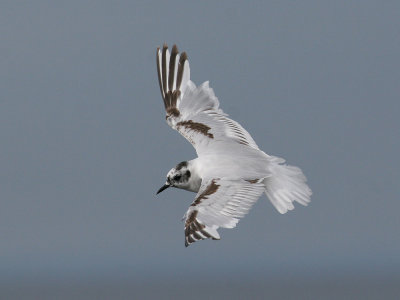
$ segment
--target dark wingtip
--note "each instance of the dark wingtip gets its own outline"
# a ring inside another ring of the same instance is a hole
[[[162,64],[161,68],[162,74],[162,85],[165,97],[165,101],[167,101],[167,94],[168,90],[167,83],[167,62],[166,64],[167,51],[168,47],[165,42],[164,44],[162,54]],[[167,102],[166,104],[168,104]]]
[[[174,85],[173,87],[174,79],[175,75],[174,77],[175,71],[176,73],[175,66],[176,58],[178,54],[178,50],[176,46],[177,45],[174,45],[170,56],[169,65],[168,86],[168,88],[170,92],[174,92]],[[174,104],[174,99],[170,99],[170,105],[174,107],[176,106],[176,100]]]
[[[180,55],[178,66],[177,80],[176,85],[176,86],[179,91],[181,85],[182,79],[183,78],[184,64],[187,59],[187,55],[186,52],[182,52]]]
[[[175,43],[172,48],[172,53],[179,53],[178,49]]]
[[[180,61],[181,63],[185,62],[188,58],[187,53],[186,52],[182,52],[180,57]]]

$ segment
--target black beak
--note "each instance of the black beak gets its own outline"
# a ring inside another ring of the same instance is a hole
[[[165,184],[158,190],[156,194],[159,194],[160,193],[171,186],[171,185],[167,183]]]

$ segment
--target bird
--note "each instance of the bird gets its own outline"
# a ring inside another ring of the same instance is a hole
[[[167,173],[165,184],[158,190],[157,194],[171,187],[194,192],[196,196],[183,217],[186,247],[197,241],[206,239],[219,240],[218,228],[234,228],[242,217],[246,215],[252,206],[264,192],[279,213],[283,214],[294,208],[293,202],[297,202],[305,206],[309,203],[312,192],[307,184],[307,180],[300,168],[286,164],[284,159],[269,155],[260,149],[249,133],[237,122],[231,119],[219,106],[219,101],[207,81],[197,87],[190,79],[190,67],[186,52],[179,53],[177,46],[173,45],[170,53],[166,42],[161,49],[157,48],[156,60],[159,85],[165,108],[167,124],[177,131],[193,145],[198,157],[192,160],[180,162]]]

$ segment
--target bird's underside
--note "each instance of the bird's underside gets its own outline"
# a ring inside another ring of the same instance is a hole
[[[285,165],[283,159],[268,155],[261,151],[249,133],[238,123],[230,118],[219,107],[219,102],[213,91],[206,82],[197,87],[190,79],[190,72],[189,63],[185,52],[180,54],[174,44],[170,54],[165,43],[162,49],[157,49],[157,66],[160,89],[164,103],[167,123],[176,130],[192,144],[198,154],[198,158],[187,163],[184,167],[179,165],[170,171],[165,185],[160,191],[164,190],[167,185],[189,190],[195,180],[201,179],[201,184],[196,196],[185,215],[185,245],[187,246],[198,240],[210,238],[219,240],[218,227],[233,228],[264,192],[278,211],[283,213],[294,208],[293,201],[305,205],[309,204],[311,192],[306,183],[306,179],[301,170],[297,167]]]

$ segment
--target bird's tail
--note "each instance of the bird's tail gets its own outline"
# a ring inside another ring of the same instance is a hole
[[[305,206],[310,202],[310,197],[312,193],[306,182],[307,180],[300,168],[293,166],[282,164],[284,160],[276,157],[272,157],[270,168],[272,175],[264,179],[265,188],[265,192],[270,201],[281,214],[283,214],[290,210],[294,209],[293,201],[295,201]]]

